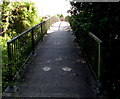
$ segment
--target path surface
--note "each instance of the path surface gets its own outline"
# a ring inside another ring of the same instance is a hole
[[[12,96],[19,97],[72,97],[76,98],[83,97],[90,97],[95,96],[94,90],[95,88],[95,82],[89,69],[85,61],[81,56],[79,47],[77,47],[74,41],[74,37],[69,29],[69,24],[65,22],[58,22],[52,26],[51,30],[48,31],[48,35],[45,36],[44,41],[37,46],[36,51],[36,56],[32,57],[32,58],[28,65],[28,69],[26,73],[24,82],[23,82],[21,87],[19,87],[18,91]]]

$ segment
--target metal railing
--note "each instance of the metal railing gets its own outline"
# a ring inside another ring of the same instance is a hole
[[[86,32],[88,31],[84,29],[86,28],[83,28],[83,26],[79,26],[81,25],[73,18],[71,18],[70,21],[71,26],[73,30],[74,35],[75,35],[77,40],[76,40],[79,45],[81,49],[81,53],[84,55],[87,62],[93,73],[95,78],[97,81],[96,92],[96,94],[101,94],[101,88],[102,86],[100,82],[103,75],[102,76],[103,72],[101,69],[103,68],[102,65],[102,50],[103,50],[102,46],[102,42],[97,36],[90,32]]]
[[[81,50],[84,54],[88,62],[88,63],[90,66],[93,72],[96,79],[99,80],[100,80],[101,76],[101,65],[102,63],[101,61],[102,57],[101,59],[102,52],[101,54],[102,50],[102,45],[101,47],[102,42],[99,38],[92,33],[90,31],[89,33],[82,27],[80,27],[77,31],[77,32],[75,31],[75,35],[80,46],[81,46]],[[74,24],[77,23],[75,28],[74,26],[75,25],[71,26],[73,27],[73,31],[74,33],[74,28],[76,31],[77,24],[80,24],[76,21],[76,20],[72,18],[71,21],[75,22]]]
[[[100,80],[101,74],[101,44],[102,42],[98,37],[93,34],[94,33],[88,32],[90,33],[86,33],[84,36],[84,44],[85,44],[83,48],[84,53],[89,64],[92,68],[92,69],[94,72],[95,77],[99,80]]]
[[[94,33],[88,32],[90,33],[84,33],[83,36],[84,34],[83,40],[84,38],[83,44],[84,42],[83,46],[84,44],[83,48],[84,54],[89,65],[90,66],[95,78],[96,78],[97,82],[96,90],[95,90],[98,95],[101,93],[101,82],[100,84],[101,75],[102,71],[101,70],[102,66],[101,68],[102,64],[101,66],[102,63],[101,58],[102,60],[101,54],[102,56],[102,45],[101,47],[102,42],[98,37],[93,34]]]
[[[55,16],[52,17],[38,24],[24,32],[18,36],[7,42],[8,52],[8,62],[9,70],[9,74],[8,78],[10,82],[11,81],[15,79],[16,72],[19,72],[23,67],[23,66],[28,59],[32,54],[34,54],[35,49],[36,45],[40,42],[39,41],[43,39],[44,34],[46,34],[48,29],[49,29],[52,24],[58,21],[58,18]]]

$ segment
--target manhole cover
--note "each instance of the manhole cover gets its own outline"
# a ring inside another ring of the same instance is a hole
[[[63,67],[62,70],[65,71],[71,71],[71,68],[67,67]]]
[[[50,71],[52,69],[49,67],[48,67],[41,68],[45,71]]]

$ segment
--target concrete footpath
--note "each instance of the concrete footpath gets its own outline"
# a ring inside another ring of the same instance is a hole
[[[48,32],[48,34],[44,36],[44,41],[38,44],[38,45],[35,52],[36,56],[33,56],[29,62],[27,68],[27,70],[25,74],[25,79],[24,81],[19,88],[17,92],[13,94],[13,97],[56,97],[55,99],[60,98],[58,97],[64,98],[68,97],[73,98],[88,97],[92,97],[96,96],[94,90],[96,86],[96,82],[94,80],[86,62],[81,56],[80,52],[80,48],[76,45],[74,41],[75,37],[72,34],[69,24],[63,21],[64,22],[58,22],[53,25],[52,26]]]

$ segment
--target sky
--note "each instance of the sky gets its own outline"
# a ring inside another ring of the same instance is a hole
[[[67,10],[71,9],[70,8],[70,4],[68,0],[33,0],[31,1],[35,2],[36,6],[38,7],[38,11],[39,15],[43,16],[48,15],[54,15],[58,14],[69,15],[67,14]]]
[[[67,11],[70,9],[70,5],[69,0],[10,0],[10,2],[21,2],[22,1],[27,2],[31,1],[35,3],[37,8],[38,8],[38,13],[40,16],[53,15],[59,14],[68,15]],[[2,0],[0,0],[0,1],[4,1]]]

